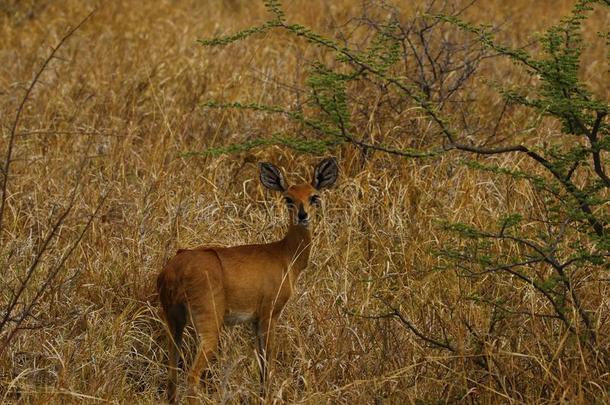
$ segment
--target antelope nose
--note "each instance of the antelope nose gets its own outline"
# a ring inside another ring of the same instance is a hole
[[[302,223],[303,222],[307,222],[308,218],[308,214],[304,211],[302,204],[299,208],[298,215],[298,221]]]

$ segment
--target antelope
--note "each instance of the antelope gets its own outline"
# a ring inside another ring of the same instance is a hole
[[[264,397],[268,366],[272,356],[275,324],[283,308],[293,292],[298,275],[308,266],[311,245],[310,214],[313,208],[320,205],[320,191],[333,186],[338,176],[338,166],[335,158],[325,158],[315,168],[311,184],[304,183],[289,186],[279,168],[270,163],[259,163],[260,181],[267,189],[282,193],[289,212],[290,224],[283,239],[270,243],[226,247],[204,246],[189,250],[181,249],[165,266],[157,278],[157,288],[169,336],[168,386],[167,391],[169,402],[176,402],[177,369],[183,332],[188,320],[192,323],[198,335],[198,345],[195,357],[187,376],[187,392],[190,398],[195,398],[202,373],[208,366],[217,349],[220,332],[224,325],[251,322],[256,336],[256,355],[259,365],[261,384],[261,392]]]

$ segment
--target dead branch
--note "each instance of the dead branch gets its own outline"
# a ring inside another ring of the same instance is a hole
[[[9,175],[10,165],[12,161],[12,156],[17,130],[24,107],[40,77],[56,54],[57,52],[72,35],[83,26],[88,19],[95,13],[95,8],[62,38],[55,47],[53,47],[50,54],[44,61],[32,80],[21,101],[17,110],[10,133],[6,155],[2,171],[3,176],[2,187],[2,195],[0,199],[0,236],[2,235],[4,210],[6,202],[7,187]]]

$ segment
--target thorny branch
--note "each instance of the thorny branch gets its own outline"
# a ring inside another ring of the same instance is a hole
[[[3,222],[4,212],[7,196],[7,187],[10,167],[12,160],[12,155],[18,128],[23,110],[25,105],[29,99],[32,92],[40,77],[54,57],[57,52],[72,35],[81,28],[94,13],[94,9],[74,27],[67,32],[61,39],[56,46],[52,48],[51,52],[34,76],[23,97],[18,107],[9,136],[7,151],[2,171],[3,176],[2,185],[2,195],[0,199],[0,238],[3,230]]]
[[[56,238],[66,219],[74,208],[84,169],[89,159],[86,152],[77,172],[76,183],[70,194],[68,205],[55,221],[43,241],[31,263],[27,269],[23,278],[18,278],[18,287],[12,293],[9,301],[3,310],[4,312],[0,321],[0,334],[6,335],[0,348],[0,353],[6,349],[17,332],[23,328],[22,323],[30,316],[32,310],[44,293],[48,292],[49,287],[73,252],[80,243],[105,200],[106,196],[102,197],[94,213],[89,219],[76,240],[62,257],[59,263],[48,272],[44,281],[27,305],[21,301],[23,295],[30,285],[33,277],[40,267],[45,254],[50,248],[52,241]],[[24,108],[41,76],[58,51],[74,33],[82,27],[96,11],[93,10],[64,36],[52,50],[36,73],[19,105],[11,128],[6,156],[3,169],[2,194],[0,205],[0,238],[3,230],[2,226],[7,197],[7,187],[13,150],[16,138],[19,134],[17,131]],[[21,304],[24,308],[18,315],[15,311]],[[10,324],[12,329],[8,330]]]
[[[562,263],[555,256],[556,247],[566,230],[563,226],[557,237],[546,246],[542,246],[534,241],[512,235],[507,235],[502,231],[498,234],[487,232],[479,232],[478,236],[482,238],[506,240],[522,245],[538,254],[529,260],[490,267],[476,274],[481,275],[487,273],[503,271],[537,290],[552,306],[557,319],[561,320],[568,330],[575,335],[584,337],[587,345],[594,351],[598,351],[608,359],[608,355],[604,350],[600,350],[597,345],[597,334],[594,323],[583,304],[570,276],[566,269],[573,261],[569,260]],[[531,265],[537,263],[545,263],[551,266],[558,276],[558,281],[570,295],[574,306],[586,329],[584,336],[579,334],[577,329],[567,316],[562,306],[552,291],[522,272],[518,268]],[[472,273],[472,271],[458,265],[462,269]]]
[[[605,235],[605,225],[596,218],[586,198],[581,191],[570,179],[566,174],[561,172],[545,157],[524,145],[516,145],[494,148],[486,148],[464,144],[457,141],[457,135],[440,113],[439,106],[417,88],[396,77],[391,76],[368,63],[361,58],[350,48],[340,46],[334,42],[315,35],[305,27],[287,24],[282,18],[274,21],[275,27],[281,27],[297,36],[304,37],[309,41],[320,46],[334,51],[352,65],[358,68],[368,72],[401,90],[408,98],[414,100],[424,112],[438,126],[448,143],[446,150],[458,150],[483,155],[505,154],[513,152],[524,153],[551,173],[569,194],[576,200],[590,225],[596,234],[601,237]],[[521,58],[524,64],[531,65],[529,60]],[[401,155],[400,151],[395,150],[389,153]],[[367,146],[375,149],[375,144]],[[383,146],[380,150],[387,149]]]
[[[59,232],[61,227],[72,210],[75,204],[78,193],[81,183],[83,173],[88,160],[87,156],[82,160],[77,171],[75,184],[71,191],[68,204],[66,208],[54,223],[51,229],[48,233],[30,265],[27,270],[24,278],[19,281],[19,288],[12,295],[11,299],[6,308],[5,313],[0,322],[0,333],[4,330],[23,293],[24,293],[29,284],[31,279],[36,272],[44,255],[48,250],[50,244]]]
[[[599,148],[597,136],[601,125],[604,119],[607,115],[607,113],[601,111],[597,113],[596,119],[590,132],[587,133],[587,135],[591,145],[593,159],[594,163],[594,167],[595,171],[606,187],[610,187],[610,179],[604,170],[603,164],[600,156],[601,152]]]
[[[58,264],[49,272],[43,284],[38,289],[36,293],[29,303],[16,318],[4,318],[0,326],[0,333],[6,324],[7,319],[13,323],[12,329],[4,340],[0,349],[0,354],[6,349],[19,330],[24,329],[22,324],[27,317],[31,314],[34,307],[43,295],[48,292],[52,282],[55,280],[60,271],[64,266],[66,262],[80,243],[89,229],[93,221],[97,216],[105,201],[109,193],[107,191],[100,199],[93,213],[90,215],[88,220],[76,239],[66,253],[62,257]],[[7,315],[12,312],[13,307],[11,311],[7,311]],[[24,282],[21,287],[25,286]]]

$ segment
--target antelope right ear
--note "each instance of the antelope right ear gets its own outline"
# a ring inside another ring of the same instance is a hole
[[[261,162],[263,163],[259,163],[260,177],[260,181],[267,189],[283,192],[287,189],[285,181],[283,176],[281,170],[274,165],[266,162]]]
[[[327,158],[321,161],[315,169],[314,176],[312,181],[312,185],[315,189],[319,190],[330,187],[336,182],[338,175],[339,170],[336,158],[332,157],[331,158]]]

